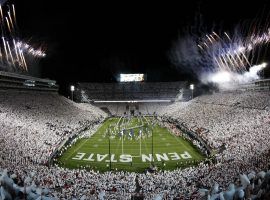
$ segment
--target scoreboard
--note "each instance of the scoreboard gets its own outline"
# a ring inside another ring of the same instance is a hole
[[[145,81],[145,76],[146,78],[145,74],[120,74],[120,79],[119,77],[120,82],[138,82]]]

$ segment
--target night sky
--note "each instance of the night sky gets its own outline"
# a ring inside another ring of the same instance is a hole
[[[205,24],[210,27],[217,24],[225,30],[230,29],[240,21],[255,17],[267,8],[266,1],[254,1],[250,3],[243,1],[236,4],[226,1],[217,1],[213,3],[202,1],[179,1],[175,3],[159,3],[149,4],[126,1],[120,3],[110,2],[93,3],[90,0],[87,6],[85,1],[73,1],[72,5],[70,1],[50,0],[38,0],[34,1],[26,0],[8,1],[15,4],[18,24],[20,28],[21,38],[31,38],[32,42],[47,44],[47,57],[40,61],[41,77],[57,80],[61,87],[66,87],[69,83],[81,81],[92,82],[114,82],[117,74],[122,72],[131,73],[147,73],[148,81],[166,81],[187,80],[193,77],[174,68],[168,57],[168,53],[174,41],[183,33],[186,28],[194,23],[195,16],[201,15]]]

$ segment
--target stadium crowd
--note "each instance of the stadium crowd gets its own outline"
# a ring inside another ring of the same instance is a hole
[[[106,114],[96,107],[89,104],[77,104],[56,94],[50,93],[38,93],[1,91],[0,100],[0,139],[1,148],[0,155],[0,178],[1,194],[0,199],[19,199],[27,196],[28,199],[130,199],[135,193],[144,196],[144,199],[264,199],[270,196],[270,150],[269,146],[270,140],[270,121],[269,106],[270,94],[255,92],[245,92],[232,95],[224,93],[199,97],[189,102],[179,102],[169,105],[159,107],[156,111],[163,119],[172,118],[184,124],[189,128],[195,130],[216,152],[217,163],[208,162],[201,163],[196,167],[192,167],[170,171],[140,174],[125,172],[111,172],[101,173],[84,169],[69,170],[56,166],[47,166],[47,161],[51,154],[65,138],[70,137],[88,127],[95,127],[106,118]]]

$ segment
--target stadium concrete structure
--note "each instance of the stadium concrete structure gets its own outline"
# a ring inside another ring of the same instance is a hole
[[[79,83],[77,87],[78,97],[79,99],[83,92],[85,92],[85,95],[88,96],[89,100],[96,102],[97,101],[135,101],[142,100],[151,101],[151,100],[155,101],[159,100],[172,101],[176,100],[178,95],[185,89],[187,88],[187,82],[182,82],[130,82],[108,83]]]
[[[82,98],[83,103],[77,103],[59,95],[57,91],[58,87],[55,81],[1,72],[0,77],[0,126],[1,142],[0,163],[1,199],[204,199],[267,199],[270,195],[270,145],[269,125],[270,121],[270,87],[269,80],[261,81],[236,88],[232,90],[199,96],[187,101],[177,101],[177,95],[184,83],[173,83],[137,84],[129,83],[120,89],[124,85],[106,84],[86,84],[83,88],[84,92]],[[68,141],[77,139],[86,134],[93,134],[104,120],[111,115],[120,116],[124,114],[133,115],[144,114],[156,116],[158,121],[173,130],[176,135],[185,131],[188,138],[202,151],[212,150],[216,158],[204,161],[195,166],[180,169],[141,173],[117,171],[101,173],[97,170],[90,170],[86,168],[68,169],[52,164],[58,151],[65,149]],[[106,106],[96,106],[99,100],[106,100]],[[113,103],[108,103],[111,101],[125,101],[125,104]],[[153,100],[166,100],[161,103]],[[137,102],[143,99],[147,102]],[[131,102],[136,104],[131,108]],[[75,91],[80,88],[76,86]]]
[[[155,113],[155,108],[152,106],[147,106],[155,104],[158,105],[160,104],[163,105],[169,104],[176,101],[185,101],[191,99],[191,92],[188,88],[188,83],[185,81],[180,81],[176,82],[129,82],[107,83],[78,83],[76,87],[75,96],[76,94],[76,101],[81,102],[86,102],[91,103],[99,107],[108,113],[113,116],[120,116],[125,113],[126,114],[136,115],[140,113],[146,115]]]

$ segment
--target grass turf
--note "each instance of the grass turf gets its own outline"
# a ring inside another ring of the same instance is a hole
[[[153,154],[155,164],[159,169],[170,170],[174,169],[178,167],[182,168],[196,164],[205,158],[193,145],[181,137],[178,137],[170,133],[168,129],[158,125],[150,126],[152,119],[151,117],[134,117],[130,119],[124,118],[109,118],[99,128],[96,133],[89,138],[80,139],[64,152],[62,156],[58,158],[58,164],[63,167],[70,168],[79,168],[84,167],[87,169],[94,169],[101,172],[109,170],[109,143],[110,141],[110,151],[111,155],[114,154],[114,160],[117,162],[111,162],[111,170],[118,170],[142,172],[148,167],[149,167],[151,162],[146,159],[144,163],[141,154],[145,154],[149,158],[151,158],[149,154],[152,154],[152,139],[153,141]],[[113,127],[118,127],[118,123],[122,128],[125,127],[127,129],[138,126],[144,125],[144,128],[133,128],[135,136],[131,141],[126,135],[122,143],[122,138],[116,129],[113,134]],[[121,154],[127,154],[132,156],[132,162],[120,162],[120,156]],[[169,159],[170,160],[157,159],[156,154],[164,156],[164,152]],[[192,158],[185,159],[180,156],[187,151]],[[139,131],[141,129],[143,130],[145,138],[141,139],[138,139]],[[77,160],[73,159],[80,155],[83,155],[82,159]],[[108,132],[107,133],[108,127],[109,127],[111,138],[109,142]],[[105,158],[98,162],[97,159],[98,153],[100,158]],[[180,159],[174,160],[176,152]],[[150,129],[151,126],[153,129],[153,139]],[[146,133],[148,129],[149,133],[148,138]],[[122,152],[122,145],[123,143],[123,153]],[[79,153],[86,153],[84,154],[77,154]],[[90,160],[84,160],[88,158]]]

